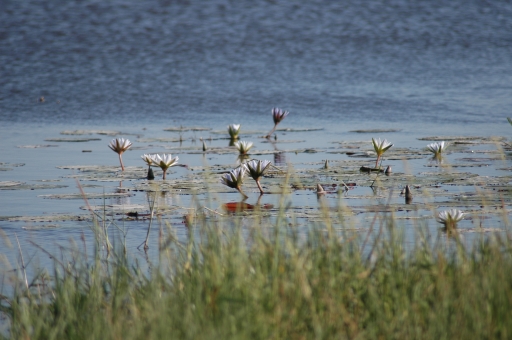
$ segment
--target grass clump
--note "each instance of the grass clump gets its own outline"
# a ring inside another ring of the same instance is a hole
[[[14,338],[49,339],[229,339],[305,339],[430,338],[441,339],[464,338],[511,338],[512,324],[509,317],[512,306],[512,246],[509,235],[505,233],[483,239],[470,249],[465,249],[456,237],[446,237],[446,243],[429,240],[421,232],[415,245],[407,245],[399,228],[391,217],[380,220],[382,232],[367,246],[357,234],[333,229],[329,223],[313,224],[304,229],[289,228],[282,215],[271,228],[263,220],[255,218],[252,226],[242,226],[242,217],[230,216],[222,218],[196,218],[196,224],[189,227],[188,242],[181,243],[170,237],[160,243],[160,259],[146,271],[135,261],[129,261],[122,251],[103,258],[99,251],[89,260],[77,249],[71,254],[68,262],[57,262],[52,276],[38,275],[28,287],[22,282],[16,285],[12,297],[2,296],[1,309],[10,324],[7,336]]]

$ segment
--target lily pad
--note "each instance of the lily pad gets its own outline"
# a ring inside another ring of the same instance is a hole
[[[119,131],[103,130],[66,130],[61,132],[62,135],[90,135],[95,134],[113,136],[124,134]]]
[[[348,132],[359,133],[383,133],[396,132],[403,131],[400,129],[361,129],[357,130],[352,130]]]
[[[0,190],[32,190],[49,189],[53,189],[64,188],[68,187],[67,185],[45,184],[30,184],[18,182],[11,182],[14,183],[18,183],[20,184],[12,185],[2,186],[0,181]]]
[[[19,145],[16,147],[21,148],[28,149],[45,148],[54,147],[58,147],[58,145],[47,144],[43,145],[44,144],[41,144],[37,145]]]
[[[45,141],[54,142],[82,142],[97,141],[102,140],[99,138],[48,138],[50,139],[45,139]]]
[[[171,127],[163,129],[165,131],[177,132],[192,131],[207,131],[212,130],[211,128],[199,127],[185,127],[181,126],[179,127]]]
[[[7,218],[6,220],[12,222],[16,221],[29,222],[44,222],[67,221],[87,221],[91,220],[90,214],[84,215],[80,215],[58,214],[53,215],[31,216],[15,216]]]
[[[487,142],[492,142],[503,141],[507,139],[504,137],[490,137],[468,136],[430,136],[428,137],[424,137],[418,138],[418,140],[433,141],[442,141],[465,142],[469,143],[474,142],[480,142],[478,143]]]
[[[0,181],[0,189],[3,188],[9,188],[23,184],[23,182],[9,181]]]
[[[56,224],[43,224],[41,225],[27,225],[23,227],[22,228],[22,229],[29,230],[43,230],[52,229],[60,227],[60,225]]]
[[[164,142],[177,142],[184,141],[177,138],[141,138],[137,139],[137,142],[144,143]]]
[[[317,131],[321,131],[325,129],[323,128],[280,128],[275,131],[288,132],[304,132]]]
[[[110,212],[111,211],[118,212],[133,211],[148,210],[148,205],[134,204],[119,205],[115,204],[117,205],[91,205],[90,208],[95,211],[101,211],[105,210]],[[81,206],[80,209],[83,210],[89,210],[89,206]]]
[[[93,199],[114,198],[119,198],[135,196],[133,195],[135,194],[122,192],[123,193],[85,193],[86,199]],[[38,197],[50,199],[84,199],[84,196],[80,193],[73,194],[55,194],[39,195]]]

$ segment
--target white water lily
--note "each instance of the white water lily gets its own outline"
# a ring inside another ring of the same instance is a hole
[[[234,143],[234,145],[238,150],[240,154],[240,155],[244,155],[248,153],[248,151],[252,148],[253,144],[252,142],[242,141],[237,141],[239,142]]]
[[[158,154],[154,154],[156,155],[151,155],[152,160],[155,165],[160,167],[163,171],[163,178],[165,181],[166,177],[166,172],[170,167],[174,166],[178,163],[179,157],[176,157],[173,159],[171,154],[164,154],[161,156]]]
[[[290,113],[287,111],[285,111],[278,108],[273,108],[272,111],[272,115],[274,123],[274,128],[267,134],[266,138],[269,138],[273,133],[277,127],[277,125]]]
[[[243,165],[247,168],[249,174],[256,182],[261,194],[265,193],[264,192],[259,182],[261,175],[262,177],[270,165],[271,163],[270,161],[266,160],[252,160]]]
[[[145,163],[149,166],[153,165],[153,159],[151,154],[145,154],[141,156],[141,157]]]
[[[447,229],[454,229],[456,226],[457,222],[461,221],[464,217],[464,213],[461,211],[457,209],[449,209],[451,210],[446,210],[439,213],[436,218],[437,222],[444,224]]]
[[[377,168],[381,157],[384,153],[386,151],[394,145],[390,143],[385,139],[381,141],[381,139],[376,139],[372,138],[372,142],[374,149],[377,154],[377,158],[375,168]]]
[[[123,172],[124,170],[124,165],[122,159],[122,154],[132,146],[132,144],[128,139],[120,138],[116,138],[111,141],[108,146],[115,152],[118,153],[119,157],[120,164],[122,169]]]
[[[438,143],[432,143],[427,145],[427,149],[431,152],[434,153],[435,156],[439,156],[446,148],[449,145],[443,141],[442,141]]]
[[[239,124],[230,124],[232,125],[228,125],[228,132],[230,136],[231,139],[237,139],[239,134],[241,125]]]
[[[245,195],[241,189],[242,184],[246,175],[247,169],[245,166],[241,166],[237,168],[232,170],[228,173],[224,174],[221,178],[221,183],[231,188],[238,190],[244,197],[248,197]]]

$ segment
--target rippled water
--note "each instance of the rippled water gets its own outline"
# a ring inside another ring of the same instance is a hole
[[[241,123],[246,129],[271,130],[270,109],[276,105],[292,112],[281,125],[294,128],[316,127],[325,129],[318,133],[280,134],[280,138],[304,140],[304,147],[325,147],[334,141],[370,139],[374,135],[350,133],[356,129],[398,129],[393,133],[384,135],[398,145],[421,148],[427,143],[416,139],[423,136],[450,135],[510,136],[511,128],[504,117],[512,116],[512,3],[504,1],[353,1],[189,1],[28,1],[3,1],[0,13],[0,131],[4,139],[0,147],[0,162],[26,164],[20,168],[0,174],[1,181],[54,180],[70,173],[54,169],[61,165],[83,164],[112,165],[116,161],[106,147],[111,136],[82,146],[68,144],[48,149],[18,149],[19,144],[44,144],[46,138],[57,137],[60,131],[84,128],[121,130],[133,134],[163,137],[162,128],[170,126],[204,126],[220,129],[231,123]],[[36,196],[53,192],[44,190],[33,194],[3,191],[0,199],[2,215],[19,213],[36,214],[76,208],[83,202],[46,200]],[[33,236],[45,246],[80,235],[81,229],[63,225],[43,233],[21,235],[24,250]],[[324,153],[314,155],[289,153],[286,160],[292,162],[318,161],[343,157]],[[502,175],[510,171],[496,169],[510,167],[510,156],[503,164],[495,162],[489,172]],[[209,163],[220,164],[232,162],[232,156],[210,156]],[[126,163],[141,165],[138,152],[126,153]],[[183,155],[183,161],[193,165],[202,164],[198,155]],[[425,159],[412,164],[412,173],[424,171]],[[2,228],[12,235],[20,225],[2,223]],[[303,203],[316,205],[316,196],[302,194]],[[141,234],[131,230],[132,245],[141,240]],[[209,133],[190,133],[187,138],[207,137]],[[63,180],[74,191],[74,181],[68,178]],[[404,171],[401,160],[392,164]],[[258,140],[258,149],[269,147]],[[91,149],[93,153],[81,153],[82,149]]]
[[[508,2],[450,1],[411,2],[407,1],[306,1],[215,1],[4,1],[0,19],[0,121],[80,124],[168,122],[174,119],[185,124],[199,120],[215,124],[227,117],[257,123],[275,106],[284,107],[295,114],[294,124],[309,124],[342,126],[342,123],[365,124],[398,124],[411,123],[454,124],[471,129],[481,124],[489,128],[496,128],[510,112],[512,97],[512,4]],[[45,97],[45,103],[37,103],[41,96]]]

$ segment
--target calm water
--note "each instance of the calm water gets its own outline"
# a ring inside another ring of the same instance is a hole
[[[110,137],[82,145],[68,144],[46,149],[18,149],[18,145],[45,144],[45,138],[59,137],[62,130],[86,129],[113,129],[146,137],[167,135],[161,129],[171,126],[206,126],[224,130],[227,124],[237,123],[254,130],[271,130],[270,109],[276,105],[292,112],[281,127],[301,128],[312,127],[325,129],[317,134],[280,135],[280,138],[304,139],[307,146],[314,147],[335,141],[368,139],[374,135],[349,133],[355,129],[395,128],[400,131],[384,136],[399,144],[420,147],[425,145],[417,137],[439,135],[509,136],[512,130],[505,117],[512,116],[512,3],[504,1],[428,1],[415,3],[400,0],[390,1],[212,1],[15,1],[3,0],[0,13],[0,132],[3,138],[0,148],[0,163],[25,163],[23,167],[0,173],[0,181],[51,180],[69,175],[70,171],[56,170],[56,166],[78,164],[112,165],[117,161],[106,147]],[[36,193],[1,191],[0,215],[52,213],[60,209],[77,210],[83,202],[46,200],[37,197],[54,191],[43,190]],[[14,231],[20,233],[23,248],[33,255],[29,240],[36,240],[45,247],[77,237],[86,228],[63,224],[51,231],[22,233],[19,224],[1,223],[2,227],[12,239]],[[131,228],[132,245],[140,243],[145,234],[145,222],[139,234]],[[225,164],[233,161],[231,156],[211,156],[210,164]],[[125,155],[127,164],[142,166],[138,152]],[[183,162],[193,165],[203,161],[196,155],[183,155]],[[304,162],[306,158],[289,154],[287,160]],[[316,205],[316,196],[305,196],[307,204]],[[326,154],[308,155],[314,161],[325,159]],[[424,163],[413,164],[413,172],[422,171]],[[61,179],[74,192],[74,180]],[[200,132],[187,137],[207,137]],[[144,196],[131,200],[143,204]],[[8,256],[13,260],[17,255],[13,250]],[[257,147],[266,148],[259,139]],[[80,153],[87,148],[93,153]]]

